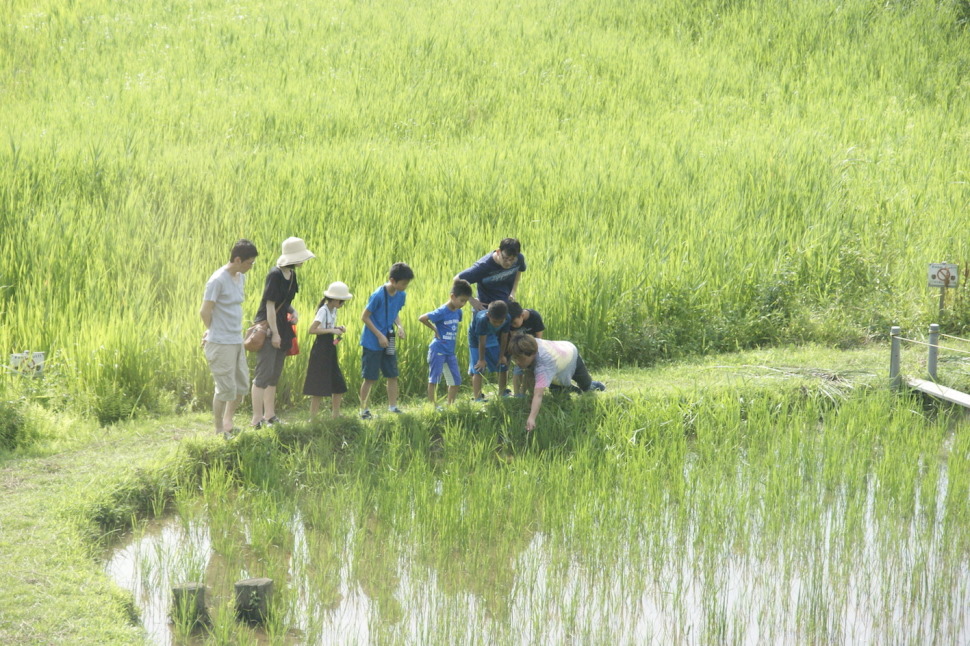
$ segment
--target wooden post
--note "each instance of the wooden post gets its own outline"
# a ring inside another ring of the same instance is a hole
[[[901,328],[898,326],[891,326],[891,348],[890,371],[890,385],[895,390],[899,389],[900,383],[900,347],[901,343],[899,338],[901,333]]]
[[[188,583],[173,587],[173,605],[171,614],[173,619],[176,623],[186,625],[191,629],[208,623],[208,615],[205,602],[206,587],[202,583]]]
[[[928,363],[928,373],[931,380],[936,381],[937,379],[938,352],[939,348],[939,324],[930,324],[929,342]]]
[[[273,580],[268,578],[253,578],[235,582],[236,614],[238,619],[252,625],[262,624],[267,616],[269,603],[273,588]]]

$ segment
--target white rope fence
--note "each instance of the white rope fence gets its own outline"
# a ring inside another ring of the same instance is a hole
[[[970,343],[970,339],[967,339],[955,336],[944,334],[941,333],[940,336],[944,338],[952,339],[963,342]]]
[[[900,341],[906,342],[933,348],[945,350],[962,354],[970,355],[970,350],[957,349],[950,347],[917,340],[903,337],[898,337]]]
[[[902,380],[900,375],[901,346],[903,342],[926,347],[928,348],[927,371],[931,380],[935,382],[937,377],[938,354],[940,349],[953,353],[970,356],[970,350],[939,345],[939,341],[941,337],[962,342],[970,343],[968,339],[940,333],[938,324],[931,324],[930,328],[928,342],[901,336],[901,327],[895,325],[891,329],[891,337],[892,341],[890,367],[890,377],[893,387],[898,388]]]

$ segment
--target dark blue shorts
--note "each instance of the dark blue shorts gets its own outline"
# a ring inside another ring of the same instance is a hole
[[[486,345],[485,352],[486,370],[491,373],[498,372],[507,372],[508,366],[499,364],[500,353],[498,345],[492,346]],[[472,375],[476,373],[474,367],[479,359],[479,349],[476,345],[475,347],[469,347],[469,352],[470,358],[468,374]]]
[[[377,381],[382,373],[385,378],[394,378],[398,377],[399,373],[397,362],[397,354],[389,355],[383,349],[379,350],[371,350],[362,347],[362,377],[364,380]]]

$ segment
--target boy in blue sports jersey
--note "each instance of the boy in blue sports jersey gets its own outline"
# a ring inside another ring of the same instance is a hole
[[[469,372],[472,376],[473,396],[475,401],[485,401],[482,391],[482,372],[487,369],[491,373],[499,372],[499,391],[503,396],[507,395],[508,360],[506,350],[511,322],[505,301],[497,300],[490,303],[487,310],[476,312],[469,327],[468,337],[470,361]]]
[[[367,405],[370,391],[382,373],[385,378],[388,400],[388,410],[393,413],[401,413],[397,406],[399,369],[397,364],[396,337],[405,339],[405,331],[398,316],[406,301],[405,291],[415,274],[406,263],[400,262],[391,266],[387,282],[372,293],[361,318],[364,324],[360,342],[362,349],[362,381],[359,394],[362,419],[371,419],[372,415]]]
[[[448,387],[447,396],[447,404],[453,404],[462,383],[455,350],[459,325],[462,319],[462,309],[472,295],[471,285],[465,280],[455,279],[451,289],[449,301],[435,310],[420,316],[419,321],[434,332],[434,337],[429,345],[428,356],[429,371],[428,386],[428,397],[432,405],[436,404],[436,390],[443,374]]]

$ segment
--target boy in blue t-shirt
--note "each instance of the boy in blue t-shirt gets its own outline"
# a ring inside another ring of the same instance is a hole
[[[490,302],[488,309],[475,313],[469,328],[468,337],[470,361],[469,372],[472,377],[474,401],[485,401],[482,392],[482,375],[484,370],[499,373],[499,391],[503,396],[507,395],[508,358],[506,352],[511,320],[508,314],[508,307],[504,301],[499,300]]]
[[[455,350],[459,324],[462,319],[462,309],[472,295],[471,285],[465,280],[455,279],[452,286],[449,301],[434,311],[421,315],[418,320],[434,332],[434,337],[429,345],[428,356],[429,370],[428,397],[432,404],[436,404],[436,390],[443,373],[448,386],[447,397],[447,404],[453,404],[462,383]]]
[[[362,382],[359,395],[362,419],[370,419],[372,415],[367,405],[369,393],[381,374],[386,378],[389,412],[401,413],[397,406],[399,372],[397,363],[396,337],[405,339],[405,331],[398,316],[406,301],[405,291],[415,274],[407,264],[401,262],[391,265],[388,282],[373,292],[361,317],[364,324],[360,342],[362,349]]]

